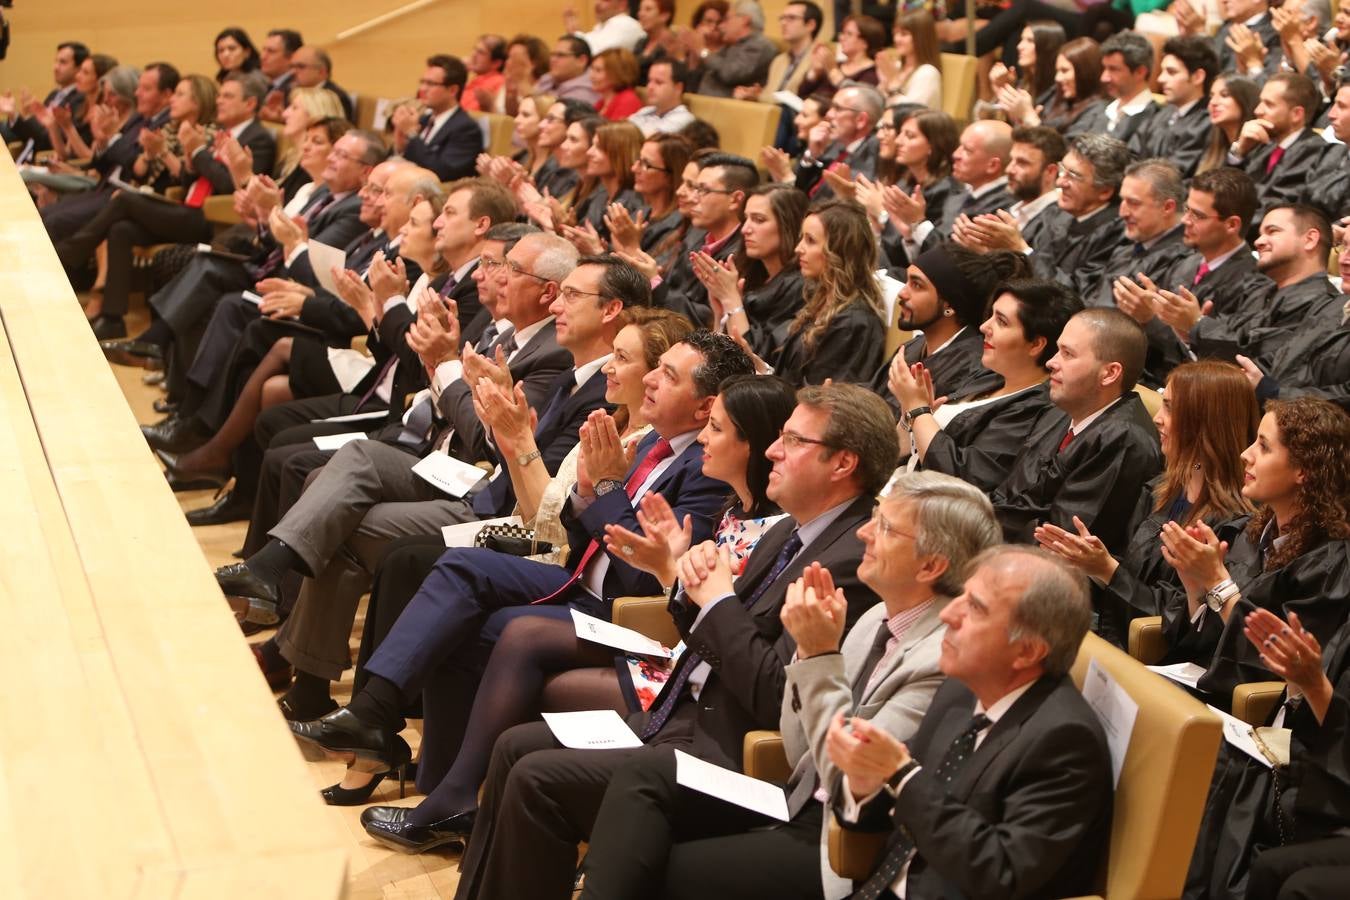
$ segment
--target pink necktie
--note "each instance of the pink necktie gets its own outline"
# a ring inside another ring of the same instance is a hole
[[[1193,286],[1198,285],[1204,277],[1208,275],[1211,270],[1207,263],[1202,261],[1193,280]]]
[[[1285,148],[1277,146],[1272,152],[1266,164],[1265,171],[1267,175],[1271,174],[1282,158],[1285,152]]]

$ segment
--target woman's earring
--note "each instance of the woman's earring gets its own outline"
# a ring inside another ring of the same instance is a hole
[[[943,313],[944,317],[949,317],[953,315],[954,311],[951,307],[945,307]]]

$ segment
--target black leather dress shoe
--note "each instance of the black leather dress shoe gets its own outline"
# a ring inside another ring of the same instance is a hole
[[[361,813],[361,822],[368,834],[388,846],[410,853],[420,853],[451,844],[464,845],[469,839],[476,816],[476,809],[453,815],[428,825],[415,825],[407,821],[411,810],[405,807],[383,806],[371,806]]]
[[[106,358],[111,362],[123,365],[138,367],[146,367],[153,361],[163,361],[163,348],[157,343],[123,339],[100,340],[100,346]]]
[[[223,593],[247,599],[250,607],[245,616],[245,621],[254,624],[267,626],[276,624],[279,620],[279,591],[277,586],[264,581],[253,574],[243,562],[218,568],[215,573],[216,580]]]
[[[159,398],[154,401],[152,405],[153,410],[158,413],[164,415],[170,415],[176,413],[179,407],[179,403],[165,398]]]
[[[141,430],[152,449],[180,453],[195,449],[205,443],[209,438],[202,427],[196,423],[195,419],[181,417],[176,414],[158,423],[151,425],[142,425]]]
[[[390,729],[366,725],[345,707],[315,720],[302,722],[292,721],[288,723],[305,758],[314,761],[330,758],[344,758],[355,767],[368,772],[388,771],[402,767],[411,759],[411,751],[405,740]]]
[[[96,338],[103,341],[125,338],[128,333],[123,318],[119,316],[99,315],[89,322]]]
[[[240,499],[235,492],[231,491],[223,494],[210,506],[190,511],[186,515],[188,523],[193,526],[216,525],[239,521],[247,521],[251,516],[252,509],[249,501]],[[242,555],[234,554],[242,559]]]
[[[155,449],[155,455],[165,467],[166,476],[175,491],[223,487],[229,480],[231,473],[202,470],[183,469],[179,464],[180,455],[163,450]]]

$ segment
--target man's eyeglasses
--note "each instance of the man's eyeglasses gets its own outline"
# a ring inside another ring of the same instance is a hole
[[[569,304],[576,303],[581,297],[594,297],[598,299],[603,299],[603,294],[599,292],[586,291],[570,287],[562,287],[559,292],[564,301]]]
[[[388,193],[384,187],[367,182],[360,190],[359,193],[372,198],[377,198]]]
[[[689,190],[698,197],[702,198],[710,194],[718,194],[729,195],[735,192],[730,190],[714,188],[699,184],[689,186]]]
[[[1222,217],[1218,214],[1204,214],[1198,213],[1190,207],[1183,208],[1181,218],[1184,220],[1189,220],[1193,222],[1201,222],[1213,219],[1218,219]]]
[[[890,523],[881,515],[879,506],[874,508],[871,518],[871,522],[880,536],[896,535],[906,537],[912,539],[916,537],[914,533],[907,532]]]
[[[550,279],[527,271],[516,262],[508,258],[504,260],[504,264],[510,274],[524,275],[538,280],[546,284]]]
[[[786,450],[795,450],[807,445],[815,445],[825,447],[829,449],[837,449],[824,440],[807,437],[788,430],[780,430],[779,439]]]
[[[1080,183],[1087,181],[1088,177],[1086,174],[1074,170],[1061,163],[1059,170],[1061,175],[1068,180]]]
[[[426,87],[444,87],[448,86],[446,82],[442,81],[438,81],[422,78],[424,79],[419,79],[419,85]]]

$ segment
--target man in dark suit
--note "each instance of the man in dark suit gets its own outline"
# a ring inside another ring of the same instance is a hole
[[[835,195],[824,174],[837,171],[841,177],[849,178],[861,175],[874,179],[879,155],[879,143],[874,131],[884,108],[884,98],[874,87],[863,85],[850,85],[838,90],[824,121],[811,128],[806,149],[796,165],[796,186],[814,200],[832,199]]]
[[[610,790],[627,802],[606,805],[595,825],[586,862],[585,898],[671,897],[686,898],[813,898],[844,895],[850,888],[822,861],[823,800],[842,777],[825,752],[825,736],[836,715],[852,714],[902,740],[910,739],[944,677],[938,666],[945,629],[940,619],[944,606],[960,592],[971,558],[1002,539],[987,498],[978,488],[939,472],[917,472],[899,479],[857,535],[865,547],[857,576],[881,598],[845,635],[845,604],[837,597],[790,587],[780,618],[796,647],[788,667],[779,724],[792,773],[787,783],[789,823],[775,826],[762,816],[678,786],[668,766],[626,764],[616,775]]]
[[[727,559],[711,542],[695,546],[680,560],[681,582],[670,607],[688,647],[648,712],[630,716],[630,724],[646,745],[629,751],[564,750],[541,722],[519,726],[501,735],[494,750],[479,811],[421,828],[427,838],[474,826],[462,864],[458,898],[555,896],[565,892],[574,874],[577,841],[589,838],[621,853],[631,838],[623,817],[630,795],[606,788],[629,766],[652,767],[673,781],[676,748],[722,767],[740,768],[744,733],[753,728],[771,728],[778,724],[788,663],[795,649],[792,637],[783,630],[780,612],[790,589],[810,588],[833,595],[840,616],[851,622],[877,602],[876,595],[856,578],[863,547],[854,532],[868,519],[874,494],[897,458],[889,414],[877,397],[856,384],[803,388],[796,408],[766,456],[774,463],[768,493],[789,516],[759,539],[734,587]],[[389,842],[418,837],[418,831],[399,826],[404,811],[378,807],[362,815],[367,831]],[[814,563],[838,574],[837,587]],[[530,867],[517,865],[522,853],[529,853]]]
[[[44,225],[53,242],[69,236],[108,204],[115,190],[107,181],[111,177],[134,180],[133,165],[140,152],[139,135],[143,129],[159,130],[169,121],[168,104],[179,79],[178,70],[165,63],[152,63],[141,73],[135,92],[135,110],[112,137],[104,139],[95,138],[90,167],[101,179],[100,186],[93,190],[62,196],[59,200],[38,209]]]
[[[317,47],[305,45],[293,52],[289,66],[293,76],[291,87],[319,87],[333,92],[338,98],[349,121],[356,121],[355,110],[350,94],[331,79],[332,69],[332,61],[327,52]]]
[[[275,622],[281,575],[290,570],[317,577],[362,524],[369,509],[377,503],[431,503],[420,510],[412,506],[381,519],[387,537],[418,532],[473,518],[470,504],[452,498],[410,471],[418,458],[440,454],[467,463],[496,459],[484,426],[472,408],[471,387],[482,376],[506,385],[519,382],[530,405],[539,409],[559,373],[572,367],[572,354],[558,344],[550,311],[561,281],[572,272],[577,258],[574,247],[554,235],[529,235],[512,250],[507,263],[521,268],[503,295],[504,326],[487,357],[468,349],[460,359],[443,359],[440,346],[458,347],[458,323],[442,317],[429,305],[441,299],[420,298],[419,324],[431,327],[426,318],[430,313],[443,335],[425,334],[423,365],[432,360],[439,361],[429,390],[413,403],[404,419],[375,433],[376,440],[342,447],[334,456],[318,450],[295,454],[287,464],[292,486],[281,489],[295,498],[294,506],[278,510],[282,518],[268,533],[270,540],[243,564],[218,569],[216,577],[228,594],[251,598],[255,625]],[[307,475],[329,461],[339,463],[302,494]],[[406,331],[411,347],[423,339]]]
[[[1327,113],[1331,130],[1340,144],[1327,147],[1320,161],[1310,172],[1300,198],[1302,203],[1321,207],[1332,221],[1337,221],[1350,213],[1350,147],[1346,147],[1350,139],[1350,81],[1343,81],[1337,86]]]
[[[259,48],[259,71],[269,79],[268,92],[258,116],[265,121],[280,123],[295,75],[290,66],[294,53],[303,46],[303,39],[299,32],[289,29],[272,29]]]
[[[1154,99],[1150,90],[1150,77],[1154,58],[1152,45],[1140,34],[1129,31],[1116,33],[1101,45],[1102,63],[1101,82],[1110,101],[1095,105],[1083,113],[1069,129],[1069,134],[1092,133],[1103,134],[1120,140],[1128,145],[1132,137],[1141,130],[1149,128],[1161,108]]]
[[[478,124],[459,104],[460,94],[467,80],[467,68],[457,57],[440,54],[428,58],[425,71],[419,83],[418,98],[428,111],[416,119],[407,107],[396,109],[393,122],[395,150],[413,163],[435,171],[444,182],[474,175],[477,155],[485,149],[483,132]]]
[[[296,667],[297,684],[287,699],[298,705],[310,685],[307,680],[322,681],[325,697],[328,682],[337,680],[350,661],[349,640],[358,602],[370,585],[370,577],[390,540],[407,535],[434,534],[444,525],[510,514],[516,502],[510,475],[503,466],[476,495],[454,500],[407,472],[413,460],[405,450],[377,442],[357,442],[338,451],[271,534],[299,551],[312,578],[305,579],[295,608],[276,637],[282,655]],[[650,288],[637,270],[613,257],[587,257],[565,278],[551,304],[558,344],[570,353],[573,364],[552,380],[544,397],[533,405],[539,416],[534,441],[550,477],[578,441],[581,424],[604,402],[606,376],[599,370],[611,356],[614,337],[625,324],[624,309],[650,304]],[[471,386],[462,378],[441,394],[458,393],[454,419],[456,431],[467,430],[475,416]],[[446,319],[446,341],[454,345],[458,322]],[[521,395],[535,379],[526,374]]]
[[[1329,222],[1319,208],[1298,206],[1276,206],[1265,213],[1256,245],[1258,270],[1269,280],[1264,290],[1245,293],[1238,304],[1223,315],[1214,315],[1212,307],[1204,306],[1192,291],[1159,292],[1159,315],[1196,356],[1233,359],[1236,354],[1244,355],[1264,371],[1269,371],[1275,357],[1300,327],[1315,320],[1323,322],[1330,330],[1338,326],[1343,298],[1327,277],[1326,263],[1331,246]]]
[[[1207,38],[1194,36],[1171,38],[1165,43],[1158,76],[1159,85],[1168,104],[1155,114],[1151,127],[1137,129],[1128,143],[1138,158],[1164,158],[1175,164],[1185,179],[1192,177],[1208,145],[1212,126],[1209,118],[1207,100],[1211,84],[1218,73],[1218,60]]]
[[[1071,530],[1075,515],[1113,552],[1122,552],[1129,535],[1129,519],[1144,485],[1160,471],[1162,460],[1157,433],[1134,387],[1143,369],[1148,341],[1138,323],[1116,308],[1089,308],[1072,316],[1058,340],[1058,353],[1049,361],[1051,409],[1034,426],[1006,479],[990,496],[1008,541],[1030,542],[1035,526],[1047,521]]]
[[[1295,202],[1329,146],[1321,136],[1310,128],[1320,103],[1320,96],[1316,84],[1304,75],[1288,72],[1279,72],[1269,78],[1262,87],[1255,117],[1244,124],[1227,157],[1228,164],[1244,168],[1257,185],[1259,206],[1267,210],[1275,205]]]
[[[860,900],[899,896],[915,900],[943,897],[1074,896],[1096,892],[1108,844],[1113,804],[1112,762],[1101,725],[1068,674],[1091,621],[1085,579],[1039,549],[1005,545],[983,553],[962,594],[945,607],[941,618],[947,624],[940,664],[948,679],[936,694],[912,740],[905,743],[864,719],[835,720],[826,739],[830,757],[845,775],[835,795],[835,812],[844,824],[872,831],[894,828],[875,871],[852,896]]]
[[[85,96],[75,87],[75,77],[78,69],[91,53],[86,45],[75,41],[66,41],[59,44],[53,64],[53,74],[56,85],[44,98],[43,105],[49,108],[60,106],[68,108],[74,120],[82,110]],[[0,134],[6,142],[33,140],[35,151],[51,149],[50,137],[45,127],[25,110],[14,108],[5,121],[0,121]]]
[[[689,243],[691,250],[701,250],[720,262],[727,260],[741,247],[740,227],[744,219],[745,203],[751,189],[759,184],[759,172],[750,160],[733,154],[717,153],[703,159],[694,190],[696,199],[690,218],[693,226]],[[698,327],[713,327],[712,314],[707,290],[694,274],[688,253],[679,253],[665,278],[656,285],[653,296],[654,304],[682,314]],[[701,246],[692,242],[701,234]]]

